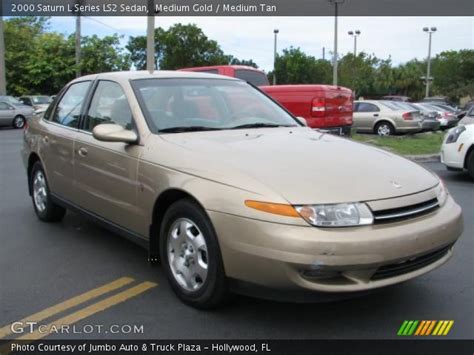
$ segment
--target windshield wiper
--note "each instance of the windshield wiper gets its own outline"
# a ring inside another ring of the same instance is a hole
[[[252,124],[247,124],[231,127],[228,129],[237,129],[256,128],[268,128],[287,127],[295,127],[297,126],[289,125],[274,124],[262,123],[254,123]]]
[[[161,129],[160,128],[159,133],[176,133],[191,132],[204,131],[208,131],[221,130],[221,128],[217,128],[202,126],[179,126],[177,127],[173,127]]]

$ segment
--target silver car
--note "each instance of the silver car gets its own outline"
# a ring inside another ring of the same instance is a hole
[[[17,105],[4,101],[0,101],[0,126],[8,126],[13,127],[19,129],[23,128],[28,120],[33,117],[34,113],[34,109],[31,107],[23,105]]]
[[[422,131],[422,123],[419,111],[415,110],[405,110],[395,105],[393,101],[371,100],[354,101],[353,124],[353,128],[356,128],[358,132],[372,132],[382,136],[392,135],[398,133],[416,133]]]

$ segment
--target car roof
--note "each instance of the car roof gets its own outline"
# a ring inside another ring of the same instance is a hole
[[[225,76],[213,74],[192,72],[180,71],[163,71],[155,71],[151,73],[147,71],[131,71],[111,72],[96,74],[89,75],[77,78],[73,82],[79,81],[100,79],[119,80],[119,81],[126,80],[148,79],[153,78],[161,79],[172,78],[185,78],[208,79],[218,79],[233,80],[237,81],[241,80]]]

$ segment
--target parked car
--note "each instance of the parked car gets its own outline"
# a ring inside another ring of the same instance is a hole
[[[422,119],[422,131],[436,131],[440,129],[440,123],[437,118],[438,118],[438,113],[435,111],[428,111],[422,108],[423,107],[418,107],[414,104],[407,102],[398,102],[396,101],[392,103],[404,110],[414,110],[418,111],[421,115]]]
[[[444,139],[441,150],[441,162],[446,165],[447,169],[453,171],[467,171],[472,179],[474,180],[474,125],[470,124],[466,125],[462,124],[449,130]]]
[[[449,100],[450,99],[446,96],[438,96],[434,97],[426,97],[421,100],[421,102],[428,103],[444,104],[449,106],[453,108],[457,108],[456,104],[455,104]]]
[[[34,110],[38,110],[42,111],[46,110],[49,105],[51,101],[49,96],[20,96],[19,101],[28,106],[30,106],[34,108]]]
[[[19,129],[23,128],[28,120],[33,117],[34,111],[32,108],[22,105],[16,105],[9,102],[4,101],[0,101],[0,126],[6,126],[13,127]]]
[[[408,102],[411,101],[411,98],[406,96],[394,95],[387,95],[382,97],[383,100],[394,101]]]
[[[16,98],[12,96],[6,96],[2,95],[1,97],[0,95],[0,100],[1,102],[5,102],[10,104],[19,105],[23,105],[23,103],[21,102]]]
[[[458,122],[458,118],[456,116],[451,110],[447,110],[439,106],[428,103],[414,103],[415,106],[424,109],[431,111],[436,111],[438,114],[437,119],[440,123],[440,128],[443,130],[456,126]]]
[[[453,246],[463,229],[461,210],[437,176],[417,164],[394,154],[310,129],[258,90],[241,80],[208,74],[176,72],[149,72],[133,71],[84,76],[69,83],[43,117],[33,119],[26,131],[22,153],[35,212],[41,221],[60,221],[69,207],[100,222],[105,226],[146,246],[153,260],[158,254],[171,286],[180,299],[194,307],[209,308],[222,303],[230,290],[245,292],[268,290],[271,296],[282,290],[295,301],[301,292],[314,299],[316,293],[347,293],[370,290],[402,282],[424,274],[442,265],[452,256]],[[110,102],[110,110],[98,110],[103,102]]]
[[[462,118],[459,122],[460,126],[462,123],[463,125],[474,124],[474,105],[468,112],[465,117]]]
[[[366,132],[375,133],[381,136],[386,136],[393,135],[397,133],[416,133],[422,131],[422,122],[420,112],[414,109],[403,109],[396,105],[393,101],[371,100],[360,100],[354,102],[353,127],[359,132]]]
[[[325,132],[333,133],[339,135],[349,136],[351,132],[353,114],[352,110],[353,104],[353,96],[351,90],[340,86],[320,85],[280,85],[270,86],[266,74],[262,71],[252,67],[231,65],[224,65],[220,66],[186,68],[180,70],[185,71],[199,72],[223,75],[238,78],[257,86],[263,91],[283,106],[294,115],[305,119],[309,127],[319,129]]]
[[[467,112],[470,111],[471,108],[474,107],[474,100],[471,100],[469,101],[464,105],[463,110]]]

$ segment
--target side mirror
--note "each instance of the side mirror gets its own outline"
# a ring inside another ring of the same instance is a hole
[[[128,143],[128,144],[132,143],[136,143],[138,140],[138,135],[134,132],[130,130],[125,129],[121,126],[116,124],[100,124],[93,128],[92,134],[94,138],[100,141],[109,142],[117,142]]]
[[[302,117],[298,116],[296,117],[299,122],[305,126],[308,126],[307,121]]]

